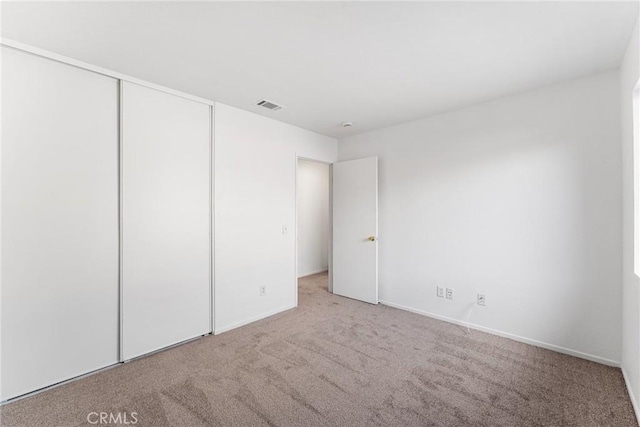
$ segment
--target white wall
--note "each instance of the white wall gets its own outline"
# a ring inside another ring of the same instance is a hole
[[[639,25],[637,22],[620,71],[622,142],[623,200],[623,337],[622,366],[636,410],[636,414],[640,417],[640,363],[640,280],[634,273],[634,222],[633,218],[634,186],[633,153],[633,119],[632,92],[640,77],[640,34]]]
[[[218,333],[295,306],[296,302],[295,251],[295,169],[298,156],[330,163],[335,161],[337,156],[336,140],[242,110],[216,103],[215,114],[215,318],[214,330]],[[260,286],[266,286],[266,295],[260,297]],[[283,225],[288,225],[288,235],[282,232]]]
[[[329,217],[329,164],[300,160],[298,163],[297,176],[297,221],[298,245],[297,249],[298,277],[300,277],[328,270]]]
[[[339,161],[369,156],[379,156],[379,253],[380,301],[457,321],[464,320],[479,291],[486,294],[487,306],[475,308],[469,321],[476,325],[531,342],[612,364],[621,361],[621,168],[618,73],[611,72],[544,88],[462,110],[339,140]],[[436,297],[437,284],[455,289],[455,301]]]

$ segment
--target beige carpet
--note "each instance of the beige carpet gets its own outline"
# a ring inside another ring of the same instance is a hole
[[[90,412],[136,413],[137,426],[199,426],[203,425],[354,426],[635,426],[636,422],[620,370],[475,331],[468,335],[465,328],[384,306],[373,306],[326,293],[326,274],[301,279],[298,308],[215,337],[207,337],[4,406],[0,410],[1,426],[65,426],[88,425],[87,416]]]

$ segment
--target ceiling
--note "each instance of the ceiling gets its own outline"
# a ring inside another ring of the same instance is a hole
[[[2,2],[2,36],[172,88],[251,111],[329,136],[340,137],[393,125],[558,82],[619,67],[638,14],[638,2],[272,2]],[[287,106],[274,113],[253,105],[262,97]],[[356,125],[348,130],[339,125],[346,120]]]

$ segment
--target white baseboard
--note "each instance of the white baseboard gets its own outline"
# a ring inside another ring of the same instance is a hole
[[[266,318],[285,311],[295,308],[298,305],[293,304],[274,310],[267,312],[233,324],[216,328],[215,329],[213,334],[217,335],[237,328]]]
[[[634,392],[631,386],[630,387],[630,382],[627,374],[623,366],[621,368],[626,387],[636,416],[636,420],[640,422],[640,408],[636,399],[635,396]]]
[[[298,278],[302,278],[316,274],[322,273],[324,272],[328,272],[328,268],[322,268],[324,269],[317,270],[310,272],[305,273],[299,276],[298,277]]]
[[[616,367],[620,367],[620,362],[578,351],[555,345],[520,336],[506,332],[470,323],[469,328],[476,330],[511,339],[516,341],[573,356],[609,366]],[[386,301],[380,301],[381,304],[411,312],[447,322],[467,327],[466,322],[457,319],[444,316],[409,307]]]

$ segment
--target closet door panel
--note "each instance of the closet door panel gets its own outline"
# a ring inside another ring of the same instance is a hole
[[[125,360],[210,332],[210,106],[133,84],[122,82],[122,222],[123,356]]]
[[[2,203],[1,240],[1,399],[7,399],[116,363],[118,355],[118,83],[115,79],[2,46],[2,133],[1,184]]]

